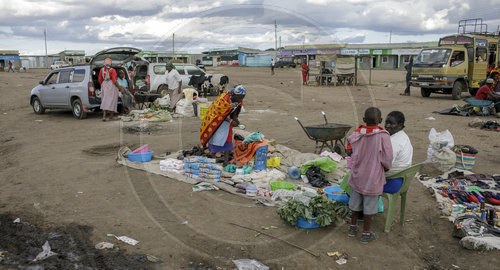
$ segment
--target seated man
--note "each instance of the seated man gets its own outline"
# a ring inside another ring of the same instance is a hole
[[[486,80],[486,84],[481,87],[477,92],[475,98],[479,100],[490,100],[498,104],[495,104],[495,111],[498,117],[499,115],[500,117],[500,103],[498,103],[500,100],[500,94],[496,93],[492,88],[493,88],[494,81],[491,77]]]

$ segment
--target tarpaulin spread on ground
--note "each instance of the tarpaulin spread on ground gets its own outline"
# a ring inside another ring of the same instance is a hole
[[[255,197],[249,197],[244,194],[236,192],[237,188],[233,185],[242,182],[251,182],[256,185],[259,189],[268,189],[270,192],[270,182],[275,181],[286,181],[288,167],[295,166],[299,168],[304,164],[312,160],[320,158],[319,155],[311,153],[303,153],[279,144],[274,144],[270,143],[268,151],[275,157],[280,157],[280,166],[266,169],[261,171],[243,175],[235,175],[234,173],[222,172],[222,178],[218,181],[207,181],[220,189],[224,190],[233,194],[253,199]],[[161,175],[191,184],[195,184],[201,181],[187,176],[180,170],[161,170],[160,162],[167,160],[175,160],[182,155],[182,150],[169,155],[155,158],[148,162],[132,162],[125,155],[132,150],[127,147],[121,147],[118,153],[117,162],[122,165],[136,169],[143,170],[154,174]],[[325,179],[333,184],[338,183],[338,179],[342,179],[347,171],[346,160],[336,161],[336,168],[331,172],[325,174]],[[276,192],[274,197],[269,193],[263,192],[257,195],[257,197],[276,200],[280,193],[290,196],[294,194],[288,194],[284,191],[282,192]],[[302,185],[306,187],[312,188],[312,186],[303,182],[300,180],[290,180],[290,182],[296,185]],[[247,136],[251,133],[241,130],[235,130],[235,134],[245,135]],[[218,170],[223,171],[222,165],[214,164]],[[225,179],[230,179],[234,182],[229,183],[225,183]]]

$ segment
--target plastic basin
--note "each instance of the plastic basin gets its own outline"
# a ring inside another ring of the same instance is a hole
[[[297,188],[293,183],[281,181],[274,181],[270,183],[271,189],[273,191],[281,189],[290,190],[296,190]]]
[[[386,184],[384,185],[383,192],[392,194],[398,192],[400,189],[403,183],[403,178],[397,178],[393,179],[386,179]]]
[[[134,153],[127,153],[128,159],[133,162],[147,162],[151,160],[152,158],[153,151],[149,151],[145,153],[132,154]]]
[[[146,144],[132,151],[131,153],[134,154],[147,153],[148,151],[148,144]]]
[[[323,191],[329,198],[335,201],[342,202],[342,203],[347,204],[349,201],[349,197],[345,192],[340,186],[331,186],[324,188]]]
[[[311,223],[308,222],[308,220],[301,217],[298,217],[296,226],[299,227],[309,229],[319,228],[320,226],[314,221],[318,218],[315,217],[311,219]]]

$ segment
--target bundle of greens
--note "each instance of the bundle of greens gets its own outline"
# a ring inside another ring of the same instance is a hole
[[[312,218],[316,218],[316,223],[323,227],[327,226],[337,221],[337,215],[344,217],[348,214],[349,208],[345,205],[339,202],[334,202],[325,195],[315,197],[310,201],[308,206],[301,202],[296,201],[292,199],[288,201],[285,205],[278,209],[278,214],[282,220],[295,227],[298,217],[301,217],[311,222]]]

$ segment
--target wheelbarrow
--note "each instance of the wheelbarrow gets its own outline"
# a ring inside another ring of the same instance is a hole
[[[307,136],[312,140],[316,141],[315,153],[320,153],[326,145],[332,152],[336,152],[344,157],[345,153],[346,144],[345,143],[346,139],[345,137],[347,133],[353,126],[342,124],[328,123],[326,116],[324,112],[322,112],[323,117],[326,123],[322,125],[306,126],[304,127],[300,121],[296,116],[295,119],[303,129]]]

